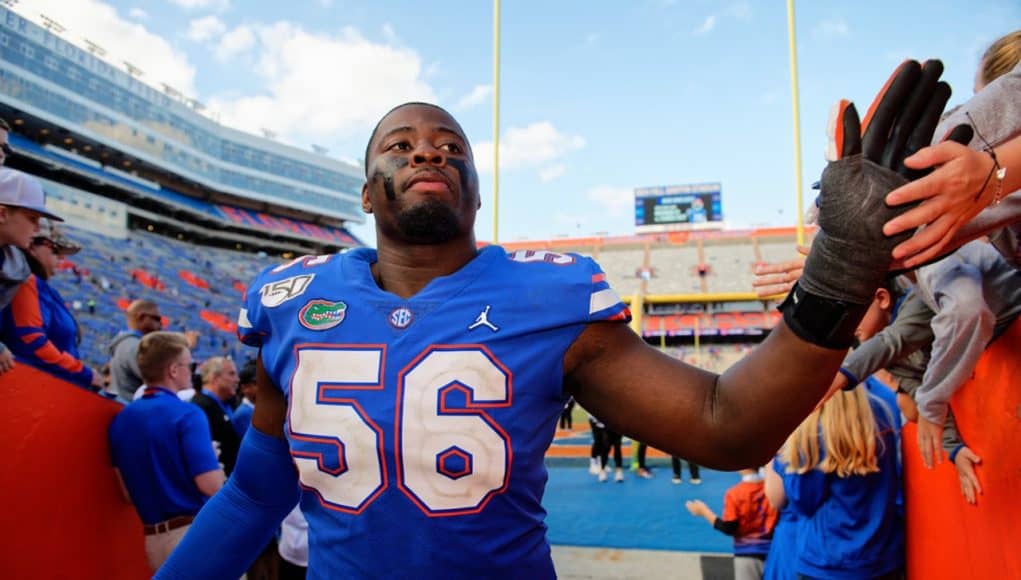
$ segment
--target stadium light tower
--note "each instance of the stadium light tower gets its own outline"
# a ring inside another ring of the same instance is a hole
[[[122,61],[129,75],[136,78],[142,76],[144,73],[144,71],[138,67],[127,61]]]
[[[85,38],[83,41],[87,48],[88,52],[99,57],[104,57],[106,54],[106,50],[99,45],[89,39]]]
[[[61,34],[66,31],[66,28],[53,19],[44,14],[40,14],[40,17],[43,22],[43,25],[47,30],[56,34]]]

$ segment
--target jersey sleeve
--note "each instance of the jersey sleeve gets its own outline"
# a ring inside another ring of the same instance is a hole
[[[623,302],[617,293],[610,287],[606,275],[595,261],[588,260],[592,271],[591,280],[591,292],[589,302],[589,315],[590,321],[618,321],[629,322],[631,318],[630,310]]]
[[[238,337],[242,343],[257,348],[262,347],[264,343],[270,336],[270,325],[261,299],[262,295],[262,288],[270,282],[266,279],[272,276],[275,267],[269,267],[256,276],[247,287],[243,296],[237,322],[237,329]]]
[[[220,469],[219,461],[213,449],[211,433],[208,422],[202,410],[196,406],[188,404],[189,408],[188,412],[182,415],[178,423],[178,433],[189,476],[194,477],[212,471]]]
[[[68,379],[82,386],[90,385],[93,378],[91,369],[69,352],[62,351],[48,338],[40,305],[40,299],[37,277],[33,276],[20,286],[10,305],[15,332],[21,343],[20,354],[29,355],[34,365],[57,376]]]

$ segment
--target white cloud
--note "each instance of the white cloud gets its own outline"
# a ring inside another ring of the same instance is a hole
[[[174,4],[189,11],[210,10],[217,12],[222,12],[227,10],[230,6],[230,0],[169,0]]]
[[[256,40],[255,35],[250,27],[243,25],[235,28],[223,35],[215,49],[215,55],[218,60],[223,61],[227,61],[238,55],[251,49],[255,44]]]
[[[708,15],[705,19],[701,25],[693,32],[697,35],[702,35],[707,34],[712,31],[715,27],[717,19],[715,15]]]
[[[493,91],[492,85],[476,85],[471,92],[460,99],[455,106],[455,109],[463,110],[481,104],[489,99]]]
[[[353,28],[346,28],[336,35],[312,33],[295,24],[281,21],[271,25],[253,27],[256,49],[254,73],[263,79],[264,92],[244,95],[222,94],[208,99],[209,109],[217,114],[225,124],[255,133],[261,128],[272,130],[288,140],[302,142],[313,141],[329,147],[339,139],[367,129],[384,113],[395,105],[410,100],[437,101],[434,91],[423,79],[422,62],[418,54],[411,50],[370,42]]]
[[[149,17],[148,13],[144,10],[138,7],[130,8],[129,15],[130,17],[136,20],[147,20]]]
[[[566,171],[566,165],[562,164],[556,164],[542,168],[539,173],[539,179],[543,182],[549,182],[563,175]]]
[[[634,211],[634,189],[627,187],[604,185],[600,185],[587,190],[586,195],[589,200],[606,208],[607,212],[612,216],[616,217],[628,214]]]
[[[186,34],[189,39],[198,42],[204,42],[219,36],[225,32],[227,27],[219,18],[213,15],[203,17],[191,20]]]
[[[821,39],[846,38],[850,36],[849,26],[843,18],[836,17],[823,20],[814,27],[812,33],[815,38]]]
[[[162,81],[187,95],[195,95],[194,83],[195,69],[185,54],[177,51],[163,38],[149,31],[140,23],[125,19],[110,5],[99,0],[33,0],[31,9],[18,10],[27,18],[35,20],[39,13],[45,13],[67,27],[64,37],[80,43],[84,37],[106,49],[105,60],[120,67],[122,61],[128,61],[145,71],[142,80],[154,86]]]
[[[566,135],[560,132],[548,121],[540,121],[521,128],[509,128],[502,138],[500,145],[500,164],[503,169],[543,166],[561,157],[571,151],[583,148],[586,144],[585,139],[579,136]],[[473,149],[476,166],[480,172],[492,172],[493,142],[479,142]]]

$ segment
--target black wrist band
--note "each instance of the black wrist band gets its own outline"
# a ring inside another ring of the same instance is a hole
[[[783,313],[784,322],[799,338],[816,345],[831,349],[848,349],[854,344],[854,332],[869,306],[850,303],[838,300],[826,298],[806,292],[796,283],[787,297],[777,308]]]

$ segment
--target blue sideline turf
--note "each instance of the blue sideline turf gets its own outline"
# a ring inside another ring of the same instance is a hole
[[[725,490],[740,481],[740,474],[702,469],[702,485],[696,486],[689,484],[686,466],[683,472],[684,482],[678,486],[671,483],[672,473],[668,465],[654,469],[655,477],[649,480],[641,479],[633,472],[625,470],[625,482],[614,483],[612,472],[607,483],[599,483],[595,476],[589,474],[587,462],[585,466],[558,466],[549,468],[549,481],[543,503],[548,513],[547,521],[551,543],[556,545],[727,553],[732,553],[731,538],[712,528],[703,518],[691,516],[683,505],[689,499],[701,499],[718,514],[722,514]]]

